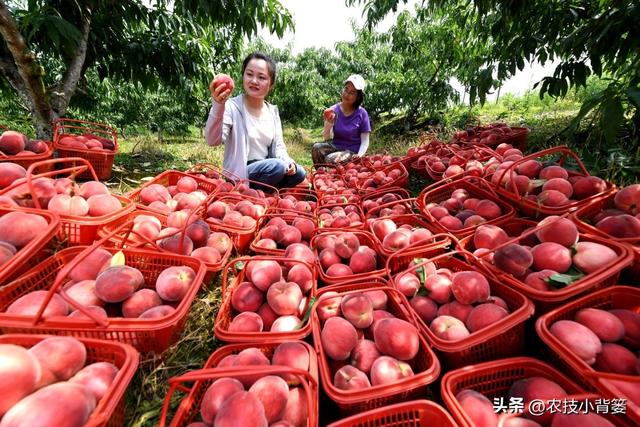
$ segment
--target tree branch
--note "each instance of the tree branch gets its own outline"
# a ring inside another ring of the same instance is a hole
[[[28,101],[28,104],[35,119],[36,130],[39,137],[50,137],[52,116],[52,110],[47,98],[42,77],[43,73],[42,67],[37,62],[35,56],[28,48],[12,17],[10,12],[4,1],[0,0],[0,33],[4,39],[8,49],[12,57],[19,77],[24,87],[24,95]]]
[[[61,81],[55,85],[51,92],[52,104],[52,108],[58,116],[63,116],[72,96],[76,90],[79,81],[85,69],[84,65],[86,57],[89,36],[91,24],[91,19],[90,14],[87,10],[83,15],[81,28],[82,36],[75,55],[70,62]]]

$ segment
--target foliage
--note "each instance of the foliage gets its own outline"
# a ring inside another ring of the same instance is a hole
[[[575,131],[589,112],[595,111],[599,121],[597,128],[602,139],[611,145],[623,126],[636,146],[640,133],[640,39],[637,32],[637,24],[640,20],[640,2],[629,0],[581,0],[570,2],[553,2],[538,0],[524,2],[479,0],[437,0],[422,3],[419,15],[423,20],[446,15],[454,18],[467,29],[466,35],[460,42],[466,44],[479,42],[490,43],[482,62],[470,77],[472,99],[478,96],[484,103],[484,95],[524,67],[525,61],[545,63],[557,59],[561,60],[553,74],[542,79],[540,83],[540,96],[547,94],[557,97],[566,96],[570,88],[586,86],[588,76],[593,75],[607,79],[607,86],[586,99],[568,130]],[[370,26],[397,7],[401,0],[346,0],[347,5],[364,4]]]

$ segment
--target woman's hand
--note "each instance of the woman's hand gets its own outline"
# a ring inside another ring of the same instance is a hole
[[[290,162],[287,167],[286,174],[289,175],[294,175],[297,171],[297,166],[295,162]]]
[[[323,117],[325,122],[325,126],[327,124],[333,125],[335,121],[336,114],[334,110],[331,108],[326,108],[323,113]]]
[[[226,84],[220,84],[218,80],[221,75],[219,74],[214,77],[209,86],[209,88],[213,100],[218,103],[223,104],[227,101],[231,94],[233,88]]]

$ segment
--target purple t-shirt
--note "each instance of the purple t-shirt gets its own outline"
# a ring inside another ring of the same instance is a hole
[[[369,117],[367,112],[364,108],[360,107],[349,116],[345,116],[338,104],[336,104],[331,108],[336,112],[336,116],[333,128],[333,144],[340,150],[349,150],[358,154],[361,142],[360,133],[371,133],[371,127]]]

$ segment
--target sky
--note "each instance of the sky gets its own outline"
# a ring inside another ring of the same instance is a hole
[[[336,42],[354,40],[350,22],[351,18],[359,25],[363,25],[366,19],[362,15],[363,5],[345,7],[345,0],[280,0],[293,16],[296,28],[295,33],[288,31],[281,40],[275,35],[269,34],[267,30],[260,30],[259,35],[272,45],[281,48],[292,42],[292,53],[299,53],[307,47],[325,47],[333,50]],[[527,64],[523,71],[518,71],[515,76],[505,82],[501,90],[501,95],[508,93],[519,95],[532,88],[534,83],[546,75],[551,75],[556,65],[547,63],[544,67],[539,64]],[[386,31],[394,24],[396,15],[406,9],[413,11],[416,4],[420,4],[421,0],[411,0],[406,4],[401,4],[396,13],[391,13],[376,27],[376,31]],[[462,87],[453,80],[451,86],[462,92]],[[487,96],[489,100],[495,99],[496,94]]]

